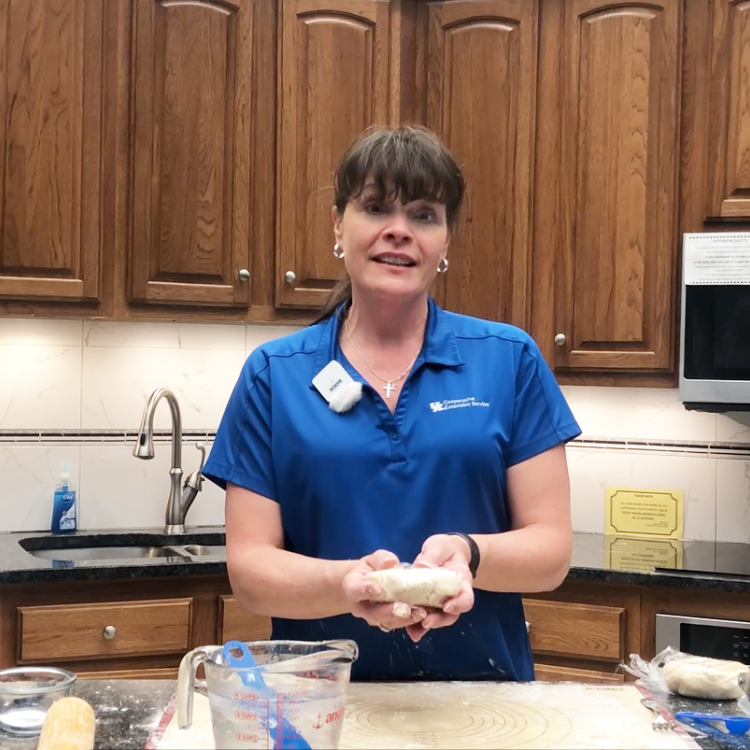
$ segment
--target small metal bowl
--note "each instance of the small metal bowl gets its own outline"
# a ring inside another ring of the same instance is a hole
[[[41,731],[47,709],[58,699],[69,695],[77,675],[69,671],[51,667],[19,667],[0,670],[0,733],[21,737],[37,736]]]

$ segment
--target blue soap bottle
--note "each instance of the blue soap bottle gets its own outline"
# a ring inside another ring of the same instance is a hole
[[[76,531],[77,523],[76,492],[70,481],[69,462],[65,461],[63,465],[63,470],[61,474],[59,483],[55,486],[51,529],[52,533],[67,533]]]

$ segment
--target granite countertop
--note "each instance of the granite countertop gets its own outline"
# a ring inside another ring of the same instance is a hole
[[[750,593],[750,544],[683,540],[641,539],[609,536],[602,534],[575,533],[571,568],[567,579],[685,589],[700,589],[733,593]]]
[[[176,680],[87,680],[79,679],[73,685],[72,694],[87,700],[95,708],[96,720],[95,748],[111,750],[143,750],[152,732],[157,726],[176,689]],[[14,739],[0,732],[0,747],[4,750],[35,750],[38,738]]]
[[[143,750],[152,733],[159,723],[176,690],[176,680],[88,680],[80,679],[74,684],[72,692],[90,703],[94,708],[97,717],[95,747],[110,750]],[[735,701],[718,702],[698,701],[672,696],[658,695],[657,699],[672,714],[677,710],[709,711],[742,715]],[[12,739],[0,733],[0,746],[5,750],[35,750],[38,738]],[[737,743],[727,744],[709,737],[695,737],[696,742],[705,750],[720,750],[737,747]],[[745,735],[741,735],[739,747],[750,747],[750,739]]]
[[[103,580],[123,580],[145,578],[180,577],[195,575],[220,575],[226,573],[226,556],[224,552],[203,557],[184,557],[177,555],[135,558],[75,560],[66,558],[66,548],[135,546],[148,547],[191,544],[206,545],[225,545],[225,526],[210,526],[205,527],[189,527],[183,535],[167,534],[160,528],[150,528],[126,530],[107,530],[54,535],[47,532],[17,532],[0,534],[0,584],[34,583],[60,581]],[[60,550],[55,560],[36,557],[27,550],[42,546],[46,549]]]
[[[224,551],[201,557],[186,558],[177,556],[117,559],[66,560],[65,547],[116,546],[139,545],[147,547],[177,544],[225,545],[225,530],[223,526],[191,527],[182,535],[167,535],[160,529],[146,529],[81,532],[65,535],[53,535],[43,532],[20,532],[0,534],[0,584],[87,580],[122,580],[144,578],[180,577],[195,575],[221,575],[226,573],[226,556]],[[630,539],[606,536],[602,534],[575,533],[574,538],[573,557],[568,579],[613,583],[745,593],[750,593],[750,544],[694,541]],[[37,558],[26,550],[40,545],[59,549],[58,559]]]

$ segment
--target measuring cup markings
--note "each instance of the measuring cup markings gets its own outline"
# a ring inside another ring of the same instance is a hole
[[[267,698],[263,698],[256,693],[251,693],[240,691],[235,691],[231,694],[233,699],[245,702],[253,702],[261,700],[267,700]]]
[[[259,714],[248,711],[237,709],[234,713],[235,718],[245,721],[257,721],[260,719]]]

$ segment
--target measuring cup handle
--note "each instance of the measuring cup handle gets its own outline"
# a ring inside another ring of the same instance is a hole
[[[177,716],[180,729],[185,729],[191,726],[192,720],[193,696],[196,685],[196,671],[199,664],[206,661],[214,649],[221,648],[217,646],[198,647],[187,653],[181,661],[178,673],[177,700]]]

